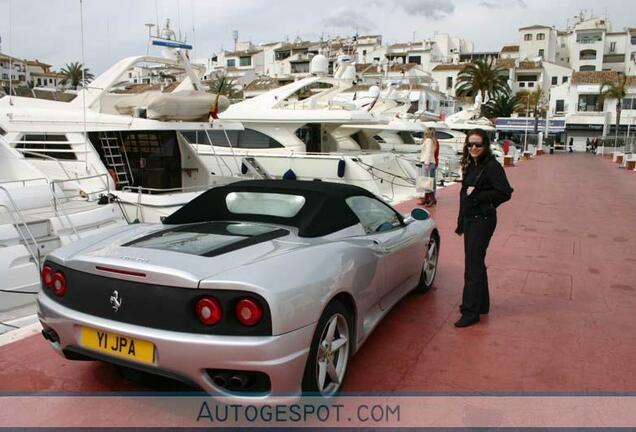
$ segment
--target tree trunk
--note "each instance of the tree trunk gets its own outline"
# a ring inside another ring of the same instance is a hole
[[[484,117],[485,115],[484,109],[485,103],[485,91],[483,90],[480,91],[481,95],[481,103],[479,113],[480,113],[480,117]]]

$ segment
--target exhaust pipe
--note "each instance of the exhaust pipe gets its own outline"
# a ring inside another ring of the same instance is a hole
[[[231,377],[229,381],[229,387],[241,389],[248,387],[251,381],[251,377],[245,374],[236,374]]]
[[[226,374],[219,373],[213,377],[213,383],[217,386],[222,388],[226,388],[228,384],[228,380]]]
[[[52,329],[51,328],[47,328],[42,330],[42,334],[44,338],[52,343],[58,343],[59,341],[59,337],[57,333]]]

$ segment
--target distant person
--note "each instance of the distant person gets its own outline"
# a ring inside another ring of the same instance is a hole
[[[507,138],[505,138],[502,143],[502,148],[505,156],[509,154],[510,146],[510,140]]]
[[[569,152],[572,153],[573,151],[573,137],[570,137],[569,142]],[[589,143],[589,137],[588,139],[588,145]]]
[[[436,134],[436,129],[431,127],[434,143],[434,154],[435,162],[433,166],[431,167],[433,180],[433,191],[431,197],[430,206],[434,206],[437,204],[436,195],[437,180],[436,176],[437,172],[437,169],[439,166],[440,144]]]
[[[597,150],[599,145],[599,140],[597,136],[592,142],[592,150],[594,154],[597,154]]]
[[[485,259],[488,246],[497,224],[497,206],[511,199],[513,190],[508,181],[504,170],[492,154],[488,134],[480,129],[473,129],[466,138],[461,163],[463,178],[460,193],[460,208],[455,233],[464,236],[465,265],[463,294],[460,309],[462,316],[454,325],[460,328],[472,325],[480,321],[480,314],[488,314],[490,307],[488,280]]]
[[[416,191],[418,197],[421,205],[430,206],[434,199],[434,192],[435,182],[434,178],[435,170],[435,136],[432,128],[426,128],[424,132],[420,156],[419,162],[420,166],[420,170],[417,182]]]

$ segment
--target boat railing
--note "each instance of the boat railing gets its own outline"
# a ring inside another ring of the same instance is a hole
[[[190,192],[195,192],[201,190],[206,190],[210,188],[210,185],[197,185],[193,186],[174,188],[153,188],[137,186],[127,186],[122,189],[123,192],[131,192],[133,193],[150,195],[157,194],[177,193]]]
[[[23,215],[12,196],[10,190],[0,185],[0,189],[6,196],[9,204],[11,208],[4,204],[0,203],[0,206],[5,207],[19,235],[23,242],[25,247],[35,262],[40,268],[40,253],[39,255],[40,248]],[[35,252],[33,249],[34,246]]]
[[[53,180],[50,182],[52,206],[57,217],[65,220],[77,240],[82,239],[75,225],[66,211],[63,204],[70,201],[75,196],[70,196],[64,191],[62,198],[58,197],[58,188],[63,191],[62,184],[69,182],[79,182],[96,179],[102,179],[102,183],[105,185],[103,189],[98,189],[90,192],[93,194],[103,194],[110,195],[110,188],[108,180],[108,174],[105,173],[99,174],[81,177],[76,177],[64,180],[65,179]],[[81,189],[77,196],[79,197],[85,198],[85,193]]]
[[[19,184],[20,184],[24,187],[26,187],[28,182],[44,181],[45,184],[48,183],[48,178],[44,177],[36,177],[38,178],[33,178],[14,180],[4,181],[0,182],[0,185]]]

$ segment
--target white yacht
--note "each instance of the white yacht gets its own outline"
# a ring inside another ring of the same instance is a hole
[[[0,287],[0,314],[32,303],[35,297],[4,292],[37,292],[39,285],[39,266],[42,257],[56,248],[107,228],[124,224],[123,217],[118,206],[110,203],[99,204],[82,193],[76,180],[56,179],[50,176],[26,159],[24,154],[13,149],[4,137],[0,136]],[[95,175],[85,180],[97,180],[96,187],[87,193],[94,196],[108,191],[105,175],[99,180],[100,175]],[[63,170],[63,166],[58,166],[57,170]]]
[[[230,106],[220,117],[224,119],[241,122],[246,130],[246,136],[230,136],[231,149],[221,134],[191,134],[188,138],[211,170],[230,175],[254,172],[267,177],[344,182],[363,187],[390,202],[399,202],[414,196],[416,172],[411,164],[390,153],[381,152],[380,144],[370,135],[364,133],[364,128],[378,126],[378,121],[373,114],[337,97],[344,90],[350,87],[355,76],[355,69],[346,58],[341,59],[333,77],[326,77],[327,61],[325,57],[318,55],[312,59],[311,70],[315,75],[273,90],[259,96]]]
[[[100,195],[111,195],[120,204],[128,221],[157,222],[162,217],[171,213],[207,188],[237,180],[211,171],[197,151],[184,137],[190,134],[239,134],[245,131],[240,123],[221,120],[208,121],[210,103],[216,96],[205,92],[196,75],[180,50],[172,49],[171,53],[177,58],[160,58],[149,56],[130,57],[120,61],[98,77],[71,102],[64,102],[18,97],[5,97],[0,100],[0,125],[11,148],[18,152],[49,179],[67,187],[72,184],[88,201],[96,201]],[[125,75],[133,68],[141,65],[148,67],[184,69],[185,78],[172,92],[150,91],[139,94],[120,93]]]

